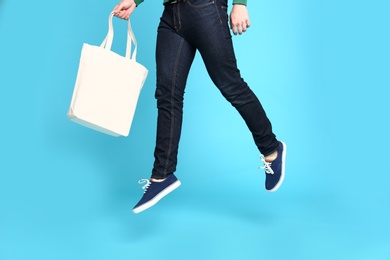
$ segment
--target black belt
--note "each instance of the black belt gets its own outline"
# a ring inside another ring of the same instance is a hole
[[[185,0],[170,0],[167,2],[163,4],[166,5],[171,5],[176,4],[181,2],[185,2]]]

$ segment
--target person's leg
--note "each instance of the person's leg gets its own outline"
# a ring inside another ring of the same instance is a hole
[[[180,182],[173,173],[176,169],[178,148],[179,141],[181,133],[184,91],[190,67],[194,58],[196,49],[177,33],[180,29],[180,18],[177,5],[170,5],[165,8],[158,30],[156,52],[157,74],[157,85],[155,95],[157,102],[158,112],[156,142],[155,153],[154,151],[155,160],[151,178],[150,180],[144,179],[140,183],[146,183],[143,188],[145,191],[141,199],[133,209],[133,213],[139,213],[155,205],[158,201],[178,187],[180,186]]]
[[[256,96],[241,77],[240,72],[237,67],[230,31],[228,25],[227,4],[227,0],[188,0],[182,9],[186,11],[185,19],[183,17],[183,23],[191,23],[191,29],[183,32],[186,38],[199,50],[211,78],[223,95],[238,111],[246,123],[253,136],[255,143],[259,149],[266,173],[266,181],[265,186],[268,191],[276,191],[280,186],[284,178],[284,171],[286,148],[285,144],[277,140],[275,135],[272,130],[272,126],[261,104]]]
[[[157,86],[155,94],[157,101],[158,113],[157,128],[156,145],[154,154],[155,160],[151,178],[158,179],[163,179],[176,170],[178,147],[181,133],[183,105],[184,91],[189,71],[194,58],[196,49],[177,33],[180,28],[180,23],[179,16],[177,12],[177,5],[166,7],[158,29],[157,45],[156,50],[157,78]]]
[[[203,59],[210,77],[226,99],[236,108],[246,123],[253,136],[255,143],[260,151],[264,156],[268,156],[277,150],[279,144],[272,130],[271,124],[261,104],[256,96],[242,78],[238,69],[228,24],[227,8],[225,0],[210,1],[208,0],[195,0],[199,3],[195,7],[192,0],[187,6],[187,9],[199,17],[192,19],[194,28],[187,36],[190,40],[198,49]]]

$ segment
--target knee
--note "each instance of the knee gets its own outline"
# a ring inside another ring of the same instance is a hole
[[[221,88],[220,89],[224,97],[235,107],[244,105],[251,102],[254,98],[256,98],[254,94],[247,84],[243,82],[239,84],[234,84],[226,85]]]
[[[168,87],[163,85],[158,85],[155,92],[155,97],[157,101],[157,104],[158,108],[165,108],[173,106],[178,107],[183,107],[184,93],[184,92],[177,88],[173,86],[172,87]]]

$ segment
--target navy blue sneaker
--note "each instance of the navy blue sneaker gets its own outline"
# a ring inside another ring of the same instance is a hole
[[[280,144],[277,150],[278,154],[277,158],[274,161],[270,162],[266,162],[264,157],[265,156],[261,155],[261,161],[265,164],[261,168],[265,169],[266,174],[266,178],[265,187],[267,191],[272,192],[276,191],[281,185],[284,179],[285,171],[286,144],[282,142],[279,142]]]
[[[158,201],[171,192],[181,185],[181,182],[171,173],[164,181],[160,182],[156,182],[150,181],[146,179],[139,180],[139,184],[146,183],[142,188],[144,190],[144,194],[140,201],[136,205],[133,209],[133,213],[136,214],[141,212],[155,205]]]

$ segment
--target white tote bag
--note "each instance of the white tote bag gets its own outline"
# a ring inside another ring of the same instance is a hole
[[[95,130],[114,136],[128,136],[135,111],[139,95],[148,73],[148,69],[136,62],[137,44],[131,26],[129,18],[128,25],[128,29],[126,53],[125,58],[111,51],[111,47],[114,35],[112,20],[113,14],[112,12],[109,17],[109,25],[108,34],[100,46],[94,46],[84,43],[82,50],[77,77],[69,110],[67,116],[72,121]],[[130,50],[134,44],[134,51]]]

